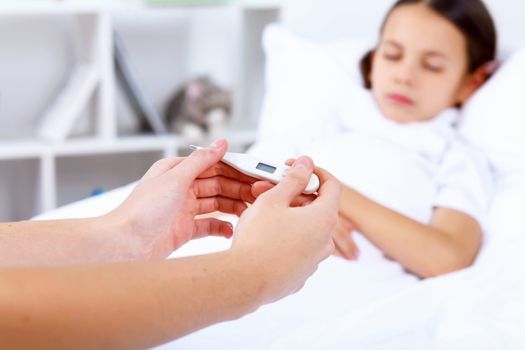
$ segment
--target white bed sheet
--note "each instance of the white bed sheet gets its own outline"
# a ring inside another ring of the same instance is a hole
[[[350,262],[334,257],[322,263],[318,270],[301,291],[274,304],[263,306],[256,312],[238,320],[215,325],[164,346],[159,349],[198,349],[213,348],[236,349],[268,349],[277,341],[311,324],[325,324],[327,320],[337,319],[360,309],[366,305],[372,304],[419,284],[418,279],[404,272],[397,263],[374,263],[376,256],[367,256],[369,246],[364,240],[357,238],[363,257],[359,262]],[[377,253],[375,248],[370,250],[373,254]]]
[[[362,251],[362,257],[358,263],[344,261],[336,257],[326,260],[301,291],[276,303],[261,307],[258,311],[239,320],[221,323],[159,347],[163,349],[347,349],[519,349],[525,348],[525,276],[524,267],[525,253],[525,226],[522,222],[522,212],[525,205],[525,176],[503,182],[494,200],[489,219],[493,239],[488,243],[474,267],[460,272],[437,278],[421,281],[406,273],[395,263],[382,261],[375,248],[359,236],[355,237]],[[92,216],[102,214],[119,204],[133,188],[132,184],[104,195],[69,205],[37,217],[39,219],[51,219]],[[228,249],[230,241],[219,238],[209,238],[191,242],[174,254],[171,258]],[[225,219],[236,221],[230,216]]]
[[[492,349],[525,349],[525,254],[525,226],[522,219],[525,205],[525,174],[516,174],[512,178],[500,179],[488,219],[491,240],[486,243],[475,265],[468,269],[444,276],[423,281],[398,293],[329,320],[317,320],[276,341],[271,349],[435,349],[443,350]]]
[[[358,235],[355,239],[360,246],[361,254],[359,263],[349,262],[333,257],[324,262],[316,273],[300,292],[271,305],[263,306],[255,313],[235,321],[221,323],[171,343],[164,345],[159,349],[193,349],[216,348],[239,349],[267,349],[278,339],[285,336],[315,320],[329,320],[346,314],[365,305],[376,302],[406,289],[418,283],[418,279],[407,273],[395,262],[383,261],[383,258],[372,245]],[[123,201],[133,188],[134,183],[124,187],[99,196],[75,203],[66,206],[39,216],[34,219],[53,219],[83,217],[100,215],[110,210]],[[191,241],[169,257],[173,258],[206,253],[230,248],[230,241],[215,237]],[[236,218],[229,216],[222,217],[235,223]],[[352,280],[348,279],[348,275],[352,275]]]

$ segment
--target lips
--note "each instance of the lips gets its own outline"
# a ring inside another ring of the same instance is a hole
[[[387,96],[389,100],[397,104],[408,106],[414,105],[414,101],[411,99],[403,95],[397,94],[388,94]]]

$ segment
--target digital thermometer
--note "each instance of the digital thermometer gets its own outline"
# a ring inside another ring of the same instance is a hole
[[[276,184],[282,181],[287,170],[291,168],[291,167],[284,164],[282,165],[276,165],[269,162],[262,161],[255,157],[250,155],[240,153],[226,152],[221,161],[229,165],[239,171],[247,175],[257,178],[266,180]],[[318,190],[320,183],[319,179],[316,174],[312,174],[310,180],[303,193],[306,194],[313,194]],[[204,148],[194,145],[189,146],[193,151]]]

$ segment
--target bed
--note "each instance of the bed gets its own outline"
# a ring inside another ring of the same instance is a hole
[[[505,59],[503,66],[464,108],[460,127],[461,135],[489,156],[493,173],[493,196],[485,224],[486,236],[483,248],[475,264],[469,269],[423,281],[407,273],[396,262],[388,263],[361,237],[356,237],[361,253],[360,265],[333,257],[324,262],[300,292],[273,304],[261,307],[258,311],[239,320],[218,324],[162,346],[158,349],[467,349],[525,349],[525,228],[522,218],[525,204],[525,105],[522,101],[522,85],[525,80],[525,49],[515,49]],[[299,87],[283,87],[271,79],[277,74],[282,78],[282,65],[298,62],[294,58],[305,57],[305,52],[323,52],[301,61],[304,69],[326,66],[326,59],[330,59],[352,79],[358,75],[353,64],[369,43],[361,40],[341,41],[334,44],[307,43],[280,29],[273,28],[274,33],[264,42],[269,61],[268,74],[269,88],[288,88],[300,98],[302,93]],[[43,219],[92,216],[106,212],[120,203],[132,189],[134,183],[106,194],[66,206],[37,217]],[[173,254],[172,258],[228,249],[229,242],[217,237],[192,242]],[[289,103],[292,99],[283,100],[279,94],[267,94],[263,119],[272,124],[271,105]],[[285,58],[273,53],[283,40],[295,48]],[[235,218],[225,217],[235,223]]]

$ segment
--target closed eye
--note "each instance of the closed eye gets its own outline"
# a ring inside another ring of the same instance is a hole
[[[386,53],[382,55],[384,56],[383,57],[388,60],[395,61],[402,59],[400,54],[392,54]]]
[[[431,72],[440,73],[443,71],[443,68],[441,67],[434,66],[426,64],[425,63],[424,68],[427,70]]]

